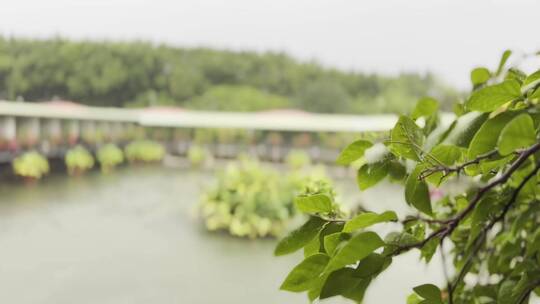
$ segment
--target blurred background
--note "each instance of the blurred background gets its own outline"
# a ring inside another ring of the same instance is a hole
[[[540,42],[533,36],[540,4],[537,0],[300,1],[130,0],[2,0],[0,14],[0,261],[0,303],[307,303],[305,296],[279,292],[280,282],[298,259],[294,257],[276,258],[271,255],[277,238],[303,220],[293,207],[294,196],[307,186],[336,187],[339,200],[347,210],[366,208],[377,211],[404,206],[400,185],[388,180],[373,190],[359,192],[355,180],[358,163],[349,168],[336,166],[335,159],[346,145],[359,138],[378,140],[392,127],[398,114],[410,112],[419,98],[433,97],[451,117],[452,105],[471,89],[469,71],[478,66],[495,66],[505,48],[514,50],[513,65],[540,49]],[[428,279],[443,282],[437,257],[430,267],[419,264],[417,254],[406,254],[394,268],[380,277],[366,296],[366,303],[401,303],[412,287]],[[398,292],[384,293],[389,284]],[[538,56],[526,60],[540,61]]]

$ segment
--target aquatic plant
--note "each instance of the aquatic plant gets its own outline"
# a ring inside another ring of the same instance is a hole
[[[99,148],[97,152],[97,159],[100,164],[102,172],[108,172],[112,170],[117,166],[124,162],[124,154],[122,150],[117,146],[113,144],[108,144]]]
[[[29,179],[40,179],[50,171],[48,160],[44,156],[39,153],[35,151],[31,151],[23,154],[15,158],[12,163],[13,170],[16,175]]]
[[[164,147],[160,144],[156,142],[148,140],[139,140],[130,143],[126,146],[125,151],[125,156],[129,162],[158,162],[162,160],[165,155],[165,151]]]
[[[287,155],[285,159],[285,161],[287,165],[290,169],[297,170],[304,168],[310,165],[311,163],[311,159],[309,155],[305,151],[301,150],[291,150]]]
[[[198,145],[191,145],[188,150],[187,155],[187,157],[191,165],[195,167],[200,167],[206,163],[204,162],[206,162],[212,159],[212,155],[210,151],[209,151],[203,147]]]
[[[67,151],[65,158],[65,163],[67,168],[70,175],[76,175],[81,174],[93,168],[95,162],[93,157],[91,153],[86,149],[82,146],[77,146]]]
[[[369,285],[394,262],[399,263],[404,261],[395,258],[411,250],[428,264],[438,250],[443,262],[451,259],[453,263],[443,263],[446,283],[440,287],[430,282],[412,288],[413,292],[407,300],[408,304],[528,303],[536,295],[540,295],[540,231],[538,227],[540,215],[540,130],[540,70],[528,75],[516,68],[504,69],[510,52],[506,51],[496,69],[479,68],[472,70],[473,91],[464,103],[455,104],[455,121],[447,125],[440,117],[438,102],[432,98],[422,98],[409,116],[401,116],[385,140],[376,144],[367,140],[358,140],[346,147],[339,157],[339,164],[346,165],[362,157],[366,161],[358,170],[357,180],[360,190],[368,189],[388,177],[403,182],[405,200],[413,213],[405,218],[393,211],[378,213],[362,212],[352,217],[340,215],[331,196],[317,193],[304,195],[296,203],[298,209],[310,216],[307,222],[284,238],[275,249],[275,255],[284,255],[303,249],[304,260],[293,268],[282,284],[281,289],[294,292],[307,292],[311,301],[342,295],[360,304]],[[430,189],[458,180],[471,181],[466,189],[440,195],[430,195]],[[373,225],[383,225],[385,229],[374,229]]]
[[[210,230],[225,230],[235,236],[251,238],[280,235],[285,228],[288,222],[296,213],[293,203],[295,196],[301,192],[303,188],[310,180],[306,175],[301,176],[293,174],[284,178],[284,173],[263,165],[255,160],[241,157],[238,162],[229,164],[224,171],[219,173],[216,186],[206,191],[199,204],[199,211],[205,221],[206,227]],[[321,179],[319,183],[320,188],[326,182]]]

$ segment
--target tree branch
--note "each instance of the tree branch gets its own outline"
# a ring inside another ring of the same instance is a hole
[[[515,171],[519,169],[524,162],[532,155],[538,151],[540,151],[540,142],[537,143],[519,152],[518,157],[505,173],[485,186],[480,188],[472,200],[467,207],[453,217],[442,221],[446,224],[444,226],[432,232],[428,237],[421,241],[416,243],[398,247],[393,253],[392,255],[397,255],[414,248],[421,248],[432,239],[438,237],[444,238],[451,234],[461,221],[473,210],[484,195],[489,191],[499,185],[506,183]]]
[[[481,248],[484,241],[487,237],[487,233],[491,230],[496,223],[504,219],[511,207],[515,202],[520,192],[528,181],[537,174],[540,169],[540,162],[538,162],[533,170],[522,180],[518,186],[513,192],[511,197],[504,207],[502,211],[498,216],[491,220],[487,226],[482,229],[480,236],[477,237],[474,242],[475,246],[461,270],[456,278],[449,291],[450,295],[454,291],[457,286],[469,270],[469,267],[477,253]]]
[[[479,164],[482,160],[491,158],[499,153],[496,149],[491,151],[480,155],[473,159],[456,166],[446,166],[442,165],[429,168],[425,170],[419,175],[419,179],[424,179],[436,173],[441,172],[443,173],[443,178],[454,172],[458,174],[462,171],[467,167],[472,165]]]

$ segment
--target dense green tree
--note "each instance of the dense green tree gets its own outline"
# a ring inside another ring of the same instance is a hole
[[[359,113],[384,112],[396,112],[410,109],[418,97],[428,94],[438,98],[445,104],[455,96],[455,92],[442,85],[431,75],[407,74],[394,77],[377,76],[326,68],[312,62],[303,63],[281,53],[236,52],[199,48],[178,48],[140,42],[70,41],[62,39],[36,40],[0,37],[0,98],[14,100],[40,101],[55,98],[69,99],[91,105],[108,106],[189,105],[198,109],[249,110],[270,109],[276,107],[275,99],[280,98],[284,101],[279,107],[296,108],[318,112]],[[222,91],[225,86],[230,95],[243,96],[248,87],[259,96],[272,96],[273,100],[252,105],[239,106],[238,102],[230,104],[235,108],[228,108],[225,102],[215,99],[218,105],[208,101],[216,92]],[[233,93],[235,87],[239,92]]]
[[[248,86],[235,86],[221,85],[212,87],[201,96],[196,97],[186,103],[186,107],[194,109],[202,109],[224,111],[258,111],[262,110],[284,108],[290,106],[290,101],[286,98],[264,92]]]

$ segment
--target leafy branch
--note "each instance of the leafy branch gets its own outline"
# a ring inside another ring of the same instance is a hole
[[[497,150],[493,150],[489,152],[478,156],[471,160],[465,162],[459,165],[454,166],[450,166],[440,165],[428,168],[420,174],[419,179],[425,179],[430,176],[436,173],[441,172],[443,173],[442,179],[453,173],[459,174],[467,167],[473,165],[477,165],[483,160],[489,159],[499,154]]]
[[[311,301],[339,295],[361,303],[365,292],[372,280],[387,268],[395,257],[412,249],[420,249],[422,258],[428,263],[438,249],[442,256],[446,285],[444,293],[434,284],[417,285],[406,303],[454,304],[483,302],[507,304],[527,302],[533,291],[540,296],[540,265],[540,232],[539,227],[540,209],[537,205],[540,195],[540,115],[538,111],[540,100],[540,70],[529,75],[515,69],[504,69],[505,64],[511,52],[506,51],[495,73],[481,66],[470,73],[474,89],[467,101],[458,107],[458,118],[448,127],[440,125],[437,102],[430,97],[420,100],[410,116],[400,116],[385,143],[388,155],[375,163],[364,164],[358,171],[357,180],[360,189],[364,190],[375,185],[386,178],[403,183],[406,203],[417,210],[419,214],[401,219],[401,228],[388,234],[383,238],[369,230],[373,225],[399,221],[393,210],[378,214],[363,210],[351,218],[338,218],[340,214],[330,200],[323,200],[317,195],[303,195],[301,211],[307,210],[311,216],[309,221],[281,241],[276,249],[276,255],[287,254],[303,248],[305,259],[292,270],[283,283],[282,289],[297,292],[306,291]],[[459,176],[463,171],[476,180],[488,180],[480,185],[475,183],[469,190],[446,196],[434,204],[429,184],[440,186],[452,176]],[[364,157],[364,153],[373,146],[373,142],[360,140],[348,146],[339,156],[339,165],[346,165]],[[455,276],[448,276],[446,254],[453,258]],[[479,274],[476,284],[465,283],[464,278],[470,273]],[[442,246],[448,242],[452,243],[452,250],[447,252]],[[481,283],[484,272],[491,279],[485,284]],[[426,122],[422,127],[416,123],[422,116]]]
[[[444,226],[436,230],[423,240],[419,242],[398,247],[392,255],[397,255],[414,248],[421,248],[432,239],[437,237],[444,238],[450,235],[458,225],[476,206],[481,199],[488,191],[501,184],[504,184],[521,165],[533,154],[540,150],[540,141],[532,146],[520,152],[518,157],[505,173],[485,186],[479,189],[474,197],[465,209],[451,218],[444,220],[439,220]]]

